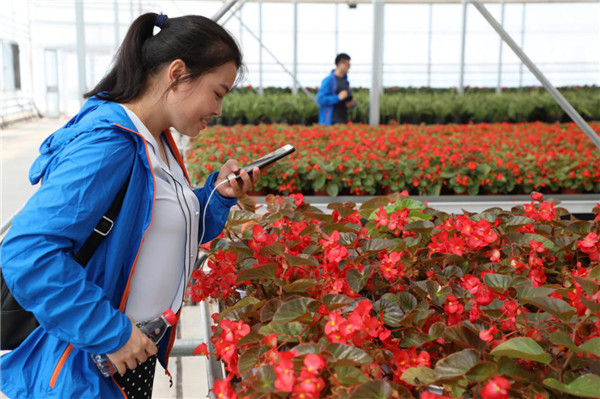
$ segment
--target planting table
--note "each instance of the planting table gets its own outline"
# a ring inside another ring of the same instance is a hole
[[[514,206],[521,205],[532,202],[531,196],[525,195],[499,195],[469,196],[454,195],[450,196],[438,196],[434,197],[426,196],[411,196],[410,198],[425,202],[426,200],[431,208],[448,213],[462,213],[463,209],[470,212],[474,212],[478,213],[493,207],[499,207],[503,209],[509,210]],[[568,195],[543,195],[546,200],[553,198],[561,202],[559,206],[566,209],[576,217],[583,219],[592,218],[592,210],[600,200],[600,194],[570,194]],[[305,196],[305,201],[325,212],[332,212],[327,207],[328,204],[334,202],[346,202],[350,201],[359,205],[375,197],[372,196],[341,196],[337,197],[319,196]],[[257,196],[258,204],[265,204],[265,197]],[[259,213],[265,212],[264,209],[260,208]]]

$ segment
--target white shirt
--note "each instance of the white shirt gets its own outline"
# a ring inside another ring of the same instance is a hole
[[[167,154],[168,164],[163,161],[156,140],[134,112],[123,106],[128,115],[147,143],[150,163],[152,167],[155,180],[155,199],[151,224],[144,237],[133,275],[125,313],[133,318],[136,322],[156,317],[170,307],[177,314],[181,305],[185,288],[190,277],[198,252],[198,237],[200,205],[198,200],[165,139],[161,137]]]

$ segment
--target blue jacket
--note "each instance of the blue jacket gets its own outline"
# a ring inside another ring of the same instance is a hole
[[[151,224],[155,194],[155,184],[146,143],[120,105],[95,98],[88,100],[78,115],[44,141],[40,148],[40,155],[31,167],[29,180],[34,184],[43,179],[41,187],[29,200],[22,211],[14,220],[1,248],[2,273],[14,296],[24,308],[34,313],[41,325],[18,348],[1,357],[0,390],[12,399],[29,398],[121,398],[126,397],[112,378],[102,377],[89,354],[113,353],[124,345],[131,334],[131,322],[123,313],[129,293],[129,286],[143,238]],[[131,170],[131,178],[124,201],[111,233],[98,248],[85,269],[73,260],[73,254],[79,249],[112,202]],[[207,213],[205,241],[210,241],[222,231],[231,208],[238,200],[224,198],[215,192]],[[159,359],[165,368],[175,336],[175,325],[166,335],[159,346]],[[203,210],[216,178],[216,172],[208,178],[205,187],[195,191]],[[184,167],[169,131],[165,135],[171,144],[171,150]]]
[[[323,80],[317,94],[317,102],[319,106],[319,124],[330,125],[332,124],[334,111],[334,106],[340,102],[338,95],[336,92],[337,87],[335,74],[333,69],[330,74],[325,78]],[[348,82],[347,75],[343,77]],[[351,95],[351,90],[349,90],[349,94]]]

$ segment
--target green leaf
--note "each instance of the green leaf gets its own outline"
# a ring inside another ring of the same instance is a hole
[[[229,215],[227,222],[227,226],[229,227],[246,223],[252,221],[258,220],[258,216],[254,213],[246,210],[240,210],[232,209]]]
[[[358,368],[350,366],[341,366],[339,367],[334,367],[333,370],[341,384],[343,386],[349,387],[358,385],[370,380]]]
[[[381,299],[373,303],[373,309],[379,314],[383,311],[383,320],[386,325],[393,327],[400,327],[400,322],[404,316],[404,312],[400,308],[400,306],[393,302],[385,299]]]
[[[586,235],[591,231],[592,227],[592,223],[585,221],[574,221],[567,226],[566,230],[581,235]]]
[[[501,274],[495,273],[488,273],[490,274],[485,274],[484,279],[485,284],[492,288],[499,288],[498,292],[502,292],[506,291],[511,284],[513,279],[509,276]]]
[[[277,311],[273,317],[273,322],[283,324],[296,320],[305,315],[309,313],[308,306],[315,301],[310,298],[296,298],[284,303]]]
[[[334,183],[328,183],[326,188],[327,192],[330,197],[335,197],[337,196],[339,192],[339,188],[338,184]]]
[[[589,340],[579,346],[579,349],[588,353],[594,354],[596,356],[600,356],[600,338],[596,337]]]
[[[246,281],[266,279],[274,279],[277,277],[276,274],[277,265],[273,263],[260,266],[256,267],[239,272],[236,279],[236,283],[240,283]]]
[[[318,354],[322,352],[324,350],[324,346],[322,344],[308,343],[304,343],[296,346],[294,348],[298,355],[314,354]]]
[[[594,295],[599,289],[599,284],[590,279],[581,277],[573,276],[573,279],[585,290],[587,294],[592,295]]]
[[[522,216],[515,216],[513,215],[508,221],[504,222],[504,226],[507,227],[509,226],[514,228],[514,229],[530,224],[534,222],[534,220],[530,218]],[[507,231],[510,229],[506,229]]]
[[[413,310],[417,307],[418,303],[418,301],[415,296],[407,292],[401,292],[398,294],[399,300],[399,305],[402,310],[407,313]]]
[[[286,248],[284,244],[278,243],[274,243],[261,248],[260,247],[259,253],[265,255],[278,255],[280,256],[284,254]]]
[[[333,363],[337,366],[351,366],[371,363],[374,360],[367,353],[360,349],[356,347],[350,345],[335,343],[330,343],[325,346],[325,349],[337,360]]]
[[[571,350],[578,351],[578,348],[569,336],[569,335],[563,332],[555,332],[550,335],[550,341],[554,344],[566,347]]]
[[[239,301],[235,304],[227,308],[221,312],[219,314],[218,321],[223,320],[225,316],[234,311],[240,309],[253,305],[260,302],[257,298],[251,297],[245,297]]]
[[[305,326],[304,324],[297,322],[291,322],[283,324],[273,322],[262,326],[259,330],[259,334],[264,336],[275,333],[275,334],[288,336],[290,341],[294,342],[298,342],[298,335],[304,330]]]
[[[278,298],[273,298],[265,303],[262,307],[260,313],[260,319],[261,323],[265,324],[271,321],[274,315],[279,308],[283,302]]]
[[[473,366],[479,362],[479,357],[476,351],[470,349],[466,349],[459,352],[454,353],[438,361],[434,369],[434,373],[435,379],[446,379],[464,376]]]
[[[277,378],[276,374],[272,365],[267,365],[260,368],[257,373],[259,385],[259,390],[262,392],[275,392],[276,388],[274,387],[274,383]]]
[[[478,382],[485,381],[497,372],[497,364],[490,362],[482,362],[473,366],[466,374],[467,379],[472,382]]]
[[[420,347],[423,344],[431,340],[429,335],[420,332],[416,332],[407,335],[403,338],[399,345],[402,348]]]
[[[587,298],[581,297],[580,298],[581,302],[589,309],[590,309],[592,313],[596,313],[600,312],[600,304],[596,302],[588,300]]]
[[[369,278],[369,274],[362,273],[355,269],[350,269],[347,274],[347,279],[349,287],[355,292],[360,292],[367,283]]]
[[[379,239],[375,238],[377,239],[372,239],[362,240],[359,246],[362,249],[367,252],[378,252],[386,249],[390,249],[394,248],[399,245],[396,241],[388,239]]]
[[[555,379],[551,378],[545,379],[543,382],[544,385],[554,390],[569,394],[574,396],[588,398],[600,398],[600,376],[593,374],[586,374],[577,378],[568,384],[562,383]]]
[[[425,366],[419,366],[406,369],[402,375],[400,379],[411,385],[416,386],[425,386],[429,385],[435,381],[434,375],[434,371],[430,368]]]
[[[563,300],[547,296],[539,296],[541,297],[522,298],[521,301],[530,304],[534,305],[540,309],[552,314],[560,319],[565,322],[569,322],[576,313],[576,310]]]
[[[313,287],[322,284],[312,279],[300,279],[293,282],[282,287],[285,292],[304,292]]]
[[[534,240],[542,243],[545,249],[551,250],[555,247],[552,241],[545,237],[537,234],[527,233],[522,233],[516,232],[514,233],[509,233],[505,235],[507,239],[521,245],[528,246],[531,240]]]
[[[517,337],[504,342],[499,345],[489,353],[496,356],[504,356],[514,358],[518,358],[530,360],[545,364],[549,364],[551,359],[549,354],[544,351],[535,340],[528,337]]]
[[[425,234],[429,234],[432,230],[434,228],[434,224],[432,222],[424,220],[420,220],[420,221],[411,222],[405,226],[404,231],[411,231]]]
[[[307,255],[303,255],[295,256],[287,254],[285,254],[286,259],[288,264],[291,266],[296,266],[305,265],[317,267],[319,266],[319,262],[318,261],[315,257]]]
[[[445,330],[445,324],[442,322],[437,322],[430,326],[429,331],[429,337],[432,341],[442,336]]]
[[[454,342],[464,347],[473,348],[479,350],[481,350],[486,347],[487,343],[480,339],[478,334],[462,325],[456,325],[446,328],[444,334],[444,338]]]
[[[246,345],[258,343],[259,342],[261,338],[257,331],[249,331],[251,332],[241,338],[238,342],[239,347]]]
[[[323,302],[326,306],[329,311],[333,311],[337,309],[343,308],[347,306],[353,302],[353,299],[345,295],[341,294],[328,294],[323,297]]]
[[[239,359],[238,365],[238,369],[240,374],[244,374],[250,371],[255,367],[258,362],[261,355],[266,352],[271,348],[266,345],[261,345],[259,346],[254,346],[243,352]]]
[[[383,381],[368,381],[359,386],[352,394],[349,399],[387,399],[392,395],[392,390],[389,384]]]

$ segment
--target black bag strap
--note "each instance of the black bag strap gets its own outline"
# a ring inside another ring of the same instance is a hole
[[[85,267],[93,255],[96,250],[102,242],[111,231],[116,217],[120,211],[127,189],[131,176],[131,171],[128,177],[112,203],[110,207],[94,229],[83,245],[74,256],[74,260],[82,266]]]

